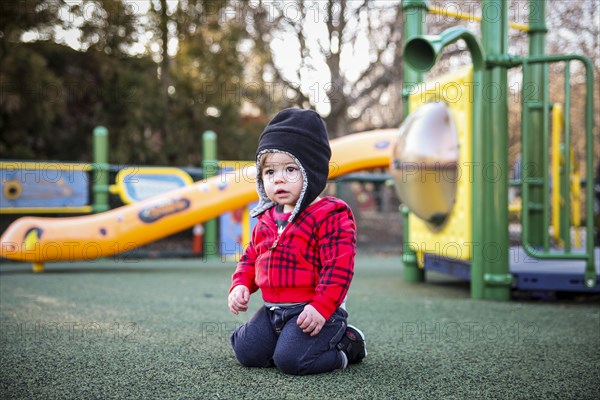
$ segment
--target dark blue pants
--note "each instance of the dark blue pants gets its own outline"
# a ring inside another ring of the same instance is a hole
[[[303,375],[320,373],[343,369],[343,357],[336,347],[345,332],[347,324],[347,312],[339,307],[316,336],[311,336],[300,329],[297,324],[298,315],[303,311],[304,305],[292,308],[270,309],[263,306],[247,323],[237,328],[231,335],[230,339],[235,356],[242,365],[249,367],[270,367],[275,366],[286,374]]]

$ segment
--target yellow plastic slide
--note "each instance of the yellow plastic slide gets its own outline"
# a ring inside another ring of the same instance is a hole
[[[216,217],[226,212],[237,209],[257,200],[255,189],[256,170],[254,166],[223,173],[212,178],[136,203],[95,215],[60,218],[23,217],[11,224],[1,237],[0,256],[8,259],[32,262],[38,264],[55,261],[91,260],[116,254],[157,240]],[[331,141],[332,155],[330,166],[330,179],[353,171],[388,166],[396,130],[390,129],[365,132],[351,135]]]

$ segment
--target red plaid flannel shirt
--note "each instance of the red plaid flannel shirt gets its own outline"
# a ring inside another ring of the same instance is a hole
[[[274,303],[309,302],[327,320],[344,300],[350,285],[353,275],[356,244],[356,231],[354,218],[351,210],[345,202],[333,197],[326,197],[304,209],[278,236],[272,208],[258,217],[258,222],[252,234],[252,240],[242,256],[232,277],[231,289],[240,284],[249,288],[251,293],[261,289],[264,301]]]

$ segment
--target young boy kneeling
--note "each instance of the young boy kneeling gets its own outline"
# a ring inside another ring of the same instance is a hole
[[[331,152],[325,125],[317,113],[309,110],[287,109],[282,111],[270,122],[261,135],[257,152],[257,188],[260,203],[250,214],[259,218],[250,242],[234,272],[228,301],[230,310],[235,314],[247,310],[250,294],[261,288],[264,305],[248,322],[234,331],[230,338],[235,356],[242,365],[250,367],[275,367],[288,374],[305,375],[345,369],[349,363],[358,363],[367,355],[364,334],[346,322],[348,315],[344,306],[346,297],[353,275],[356,246],[356,229],[353,215],[347,204],[334,197],[319,197],[327,182]]]

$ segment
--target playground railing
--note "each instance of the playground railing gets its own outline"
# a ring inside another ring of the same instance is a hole
[[[564,243],[563,251],[550,250],[549,223],[549,196],[544,196],[541,203],[532,201],[531,196],[531,187],[541,187],[544,194],[549,192],[550,175],[547,168],[528,168],[526,166],[535,167],[528,158],[530,144],[523,136],[522,143],[523,164],[521,185],[523,202],[522,209],[522,246],[529,255],[538,259],[584,260],[586,264],[584,281],[589,288],[596,284],[596,276],[594,255],[593,186],[588,184],[585,189],[586,235],[585,251],[574,252],[571,247],[570,231],[567,218],[562,220],[561,238]],[[550,146],[548,65],[554,63],[564,63],[565,112],[564,117],[564,149],[571,149],[572,135],[570,127],[571,93],[570,84],[571,61],[579,61],[584,65],[586,78],[585,121],[585,163],[586,179],[591,180],[593,176],[593,68],[590,59],[577,55],[551,55],[525,58],[518,60],[523,67],[523,81],[527,81],[533,65],[542,64],[545,84],[542,88],[542,102],[523,100],[522,115],[522,131],[526,132],[529,125],[529,120],[532,109],[543,110],[543,142],[541,146],[546,150]],[[546,225],[543,230],[543,244],[529,242],[528,231],[533,228],[530,224],[531,215],[542,212],[542,219]],[[572,175],[574,166],[571,160],[571,151],[564,150],[563,176],[568,177]],[[573,207],[570,194],[562,197],[562,204],[564,215],[569,216]],[[549,165],[548,153],[544,151],[543,165]],[[533,169],[542,171],[541,176],[533,176]]]

